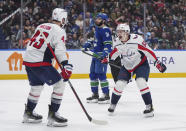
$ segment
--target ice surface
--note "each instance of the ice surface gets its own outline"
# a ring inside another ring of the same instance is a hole
[[[151,118],[144,118],[142,113],[145,107],[138,89],[136,86],[135,81],[129,83],[127,87],[124,91],[122,97],[119,102],[114,115],[110,116],[107,111],[109,105],[91,104],[86,104],[86,97],[89,97],[91,94],[88,79],[72,79],[71,81],[74,87],[86,109],[92,118],[99,120],[107,120],[109,124],[102,126],[93,124],[89,122],[70,88],[67,82],[67,85],[63,99],[62,104],[59,111],[63,117],[68,118],[68,126],[66,127],[51,128],[46,126],[48,109],[52,88],[46,85],[42,93],[38,104],[36,108],[36,112],[42,114],[44,118],[42,123],[38,124],[22,124],[22,118],[24,110],[24,105],[26,101],[28,93],[30,89],[29,84],[27,80],[0,80],[0,89],[1,87],[0,96],[0,131],[186,131],[186,78],[150,78],[148,84],[151,91],[154,105],[155,113],[155,117]],[[109,79],[110,85],[112,88],[114,85],[113,80]]]

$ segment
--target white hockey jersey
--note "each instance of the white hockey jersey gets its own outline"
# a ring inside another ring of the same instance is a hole
[[[49,43],[51,47],[52,47],[57,58],[59,62],[61,62],[68,59],[66,51],[65,43],[66,39],[66,31],[56,24],[49,23],[45,23],[40,25],[39,25],[36,29],[34,34],[29,42],[28,42],[25,54],[24,55],[23,62],[24,60],[23,64],[29,66],[42,66],[51,65],[51,60],[53,57],[47,45]],[[45,40],[41,33],[41,31],[42,31],[46,38],[46,42]]]
[[[118,37],[114,37],[112,38],[113,40],[113,49],[119,44],[121,44],[121,42]]]
[[[157,60],[157,58],[155,54],[149,46],[145,43],[143,38],[142,37],[142,36],[135,34],[130,34],[130,39],[125,43],[123,43],[119,40],[115,41],[117,42],[115,47],[113,51],[112,51],[110,55],[111,59],[111,60],[115,60],[119,55],[121,58],[121,62],[122,66],[124,66],[129,72],[133,72],[137,67],[145,62],[147,58],[147,56],[150,60],[155,61]]]

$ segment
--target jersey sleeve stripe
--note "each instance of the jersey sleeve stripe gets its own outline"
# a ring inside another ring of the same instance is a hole
[[[112,41],[104,41],[103,43],[104,45],[108,44],[112,44]]]
[[[131,70],[127,70],[130,72],[133,72],[134,70],[145,62],[147,58],[148,57],[144,56],[140,63]]]
[[[115,49],[110,53],[110,57],[112,60],[113,55],[118,51],[117,48],[113,48]]]
[[[157,60],[157,58],[154,52],[150,50],[149,49],[144,47],[144,46],[138,44],[138,49],[145,51],[146,51],[152,55],[155,60]]]

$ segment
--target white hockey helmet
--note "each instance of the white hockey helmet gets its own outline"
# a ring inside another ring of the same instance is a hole
[[[63,9],[59,8],[55,8],[53,11],[52,16],[52,20],[55,20],[61,22],[61,23],[63,27],[66,23],[67,25],[67,11],[66,11]],[[64,21],[64,22],[63,23],[63,21]]]
[[[116,27],[116,31],[121,30],[125,32],[130,33],[130,28],[128,24],[118,24],[117,29]]]

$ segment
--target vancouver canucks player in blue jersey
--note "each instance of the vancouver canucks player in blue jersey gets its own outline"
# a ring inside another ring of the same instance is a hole
[[[89,73],[91,89],[92,93],[92,96],[87,98],[87,102],[90,103],[109,103],[110,99],[109,92],[109,84],[107,80],[106,74],[107,70],[107,64],[105,64],[101,63],[101,61],[95,58],[92,58],[92,60],[90,68],[90,75]],[[95,36],[94,41],[87,41],[83,47],[82,50],[86,51],[90,49],[92,46],[93,50],[92,51],[100,56],[102,60],[108,56],[112,49],[112,38],[110,29],[106,26],[106,22],[108,21],[108,16],[104,13],[98,13],[95,19],[95,23],[96,27],[95,28]],[[99,95],[99,89],[98,91],[99,81],[102,91],[103,94],[100,98]]]

